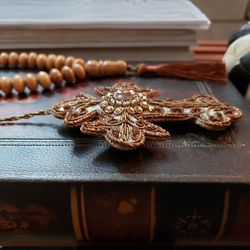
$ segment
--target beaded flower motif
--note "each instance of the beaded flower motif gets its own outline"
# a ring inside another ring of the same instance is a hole
[[[221,102],[212,96],[196,95],[189,99],[179,100],[174,100],[168,99],[164,100],[154,99],[160,93],[155,90],[147,88],[141,88],[136,85],[129,83],[117,83],[110,87],[96,87],[95,92],[102,98],[98,99],[84,93],[80,93],[72,99],[64,101],[60,103],[52,108],[52,114],[56,117],[64,120],[65,125],[70,127],[79,126],[81,131],[85,134],[100,136],[104,136],[108,143],[115,148],[122,150],[129,150],[137,148],[144,145],[145,138],[154,139],[170,139],[170,134],[166,130],[152,123],[153,122],[181,121],[186,120],[192,121],[197,124],[209,130],[221,130],[231,125],[233,121],[241,117],[241,111],[237,108]]]

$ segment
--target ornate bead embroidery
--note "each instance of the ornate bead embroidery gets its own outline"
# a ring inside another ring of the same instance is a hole
[[[130,83],[118,83],[110,87],[96,87],[96,94],[102,97],[98,99],[84,93],[81,93],[70,100],[64,101],[60,103],[52,108],[52,114],[58,118],[63,119],[66,126],[80,126],[80,130],[85,134],[100,136],[104,136],[108,143],[112,146],[121,150],[129,150],[137,148],[143,145],[146,138],[153,139],[170,139],[170,134],[166,130],[152,123],[156,121],[164,122],[189,120],[209,130],[221,130],[231,125],[234,121],[242,116],[241,111],[237,108],[218,101],[215,97],[202,95],[196,95],[189,99],[179,100],[173,100],[169,99],[163,100],[155,99],[159,95],[158,91],[147,88],[142,88]]]

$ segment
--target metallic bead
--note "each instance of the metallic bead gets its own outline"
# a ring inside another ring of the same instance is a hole
[[[116,100],[114,98],[110,98],[112,99],[109,99],[109,103],[113,105],[117,104],[116,103]]]
[[[128,107],[127,110],[129,114],[134,114],[135,112],[134,108],[132,107]]]
[[[108,106],[108,102],[105,100],[101,102],[100,105],[103,109],[104,108]]]
[[[112,113],[114,111],[114,107],[112,106],[108,106],[105,108],[105,112],[108,113]]]
[[[142,113],[143,112],[143,108],[139,106],[135,106],[137,107],[134,107],[135,112],[138,113]]]
[[[123,109],[125,108],[119,107],[115,109],[114,112],[115,115],[119,115],[125,110]]]

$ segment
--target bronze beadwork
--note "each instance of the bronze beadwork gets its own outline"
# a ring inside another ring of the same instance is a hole
[[[80,93],[72,99],[64,101],[53,107],[51,113],[56,117],[64,120],[65,125],[70,127],[79,126],[81,131],[85,134],[100,136],[104,136],[108,143],[115,148],[122,150],[128,150],[135,149],[143,145],[146,138],[161,140],[170,139],[170,134],[164,129],[151,122],[185,121],[191,121],[207,129],[216,131],[221,130],[231,125],[234,121],[242,116],[241,111],[235,107],[218,101],[215,97],[203,95],[194,95],[191,99],[177,100],[168,99],[164,100],[156,99],[160,92],[147,88],[141,88],[134,84],[130,83],[118,83],[110,87],[98,87],[95,89],[97,95],[101,96],[100,100],[84,93]]]

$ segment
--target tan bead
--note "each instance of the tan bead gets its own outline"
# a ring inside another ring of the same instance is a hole
[[[104,61],[100,62],[100,75],[103,76],[123,75],[125,75],[127,68],[127,63],[124,61],[121,60],[117,61]]]
[[[65,81],[69,83],[71,83],[75,82],[75,76],[73,71],[70,67],[66,66],[64,66],[61,70],[62,75]]]
[[[62,74],[59,70],[54,68],[54,69],[51,70],[49,74],[52,82],[57,86],[60,86],[63,82],[63,78]]]
[[[58,56],[57,57],[55,63],[55,68],[59,69],[60,70],[65,64],[65,56],[61,55],[60,55]]]
[[[0,55],[0,66],[3,68],[7,68],[9,64],[9,56],[6,52],[2,52]]]
[[[0,87],[3,92],[7,95],[11,93],[12,89],[12,86],[10,78],[6,77],[2,77],[0,80]]]
[[[84,67],[85,65],[85,61],[83,59],[79,58],[75,59],[74,63],[77,63],[83,66]]]
[[[41,71],[40,71],[37,76],[37,79],[39,83],[43,88],[48,89],[49,89],[51,85],[51,81],[50,77],[47,72]]]
[[[36,91],[38,86],[38,83],[36,77],[32,74],[28,73],[30,74],[27,74],[25,81],[26,86],[32,91]]]
[[[93,60],[89,60],[85,65],[85,69],[88,76],[93,77],[98,77],[100,75],[99,71],[100,65],[98,61]]]
[[[28,61],[28,54],[26,53],[21,53],[19,56],[18,62],[19,66],[21,69],[25,69],[27,67]]]
[[[84,79],[86,77],[86,73],[84,67],[81,65],[77,63],[74,63],[72,67],[72,69],[74,73],[76,78],[80,80]]]
[[[66,58],[65,63],[66,66],[72,67],[73,63],[75,62],[75,58],[71,56],[70,56]]]
[[[47,63],[47,69],[49,70],[53,68],[55,68],[55,63],[57,58],[55,54],[50,54],[49,56],[48,54]]]
[[[12,85],[14,88],[19,94],[24,92],[25,87],[25,83],[23,77],[20,75],[15,75],[15,77],[11,80],[12,84]]]
[[[28,59],[28,68],[32,69],[36,68],[37,54],[38,53],[32,52],[30,54],[29,52]]]
[[[42,70],[46,69],[47,57],[45,54],[39,54],[37,57],[36,64],[38,69]]]
[[[16,68],[18,64],[18,58],[19,58],[17,53],[15,52],[11,52],[9,56],[9,66],[12,68]]]

